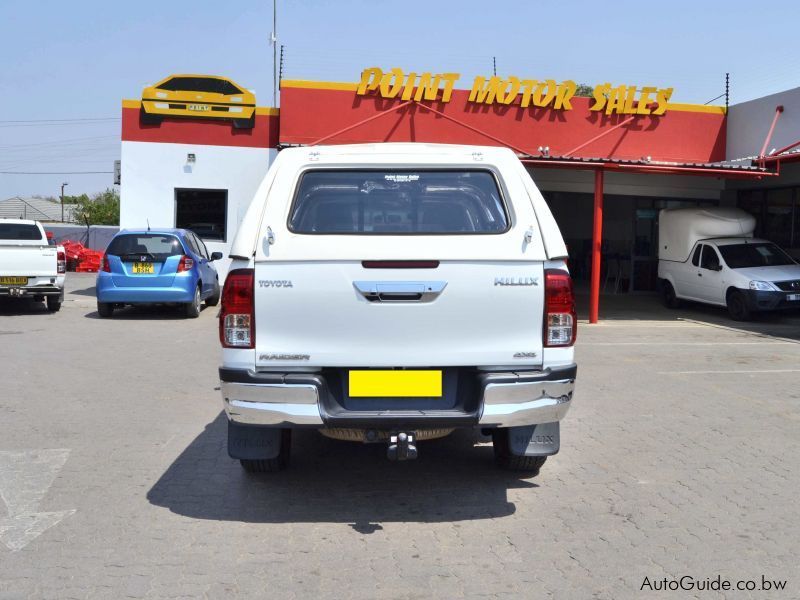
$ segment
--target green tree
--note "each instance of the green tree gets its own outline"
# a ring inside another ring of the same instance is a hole
[[[575,96],[584,97],[592,97],[593,95],[594,87],[584,83],[579,83],[576,88]]]
[[[76,204],[74,215],[81,222],[91,225],[119,225],[120,203],[119,192],[114,189],[108,189],[103,192],[98,193],[89,198],[85,194],[81,196]]]
[[[88,202],[90,199],[88,195],[84,193],[80,195],[65,195],[63,200],[64,204],[78,204]],[[57,199],[53,199],[58,202],[61,199]]]

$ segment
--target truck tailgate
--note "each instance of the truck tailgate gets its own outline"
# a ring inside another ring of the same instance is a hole
[[[295,367],[413,367],[516,365],[526,367],[541,365],[544,288],[542,263],[517,261],[444,261],[435,268],[365,268],[360,261],[267,261],[256,263],[255,282],[256,367],[261,369]]]
[[[47,245],[25,245],[10,243],[0,243],[0,276],[26,276],[30,277],[45,276],[55,276],[57,272],[57,252],[56,247]]]

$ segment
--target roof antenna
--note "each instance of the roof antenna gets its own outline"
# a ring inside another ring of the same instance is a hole
[[[149,218],[146,219],[147,223],[147,231],[150,232],[150,229]]]

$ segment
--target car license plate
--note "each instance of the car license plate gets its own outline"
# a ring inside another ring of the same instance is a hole
[[[28,277],[14,276],[4,276],[0,278],[0,285],[28,285]]]
[[[800,294],[788,294],[787,296],[787,300],[790,301],[799,301],[800,299]]]
[[[442,372],[438,370],[350,370],[349,375],[349,397],[442,397]]]
[[[150,263],[134,262],[132,270],[133,274],[154,274],[154,263]]]
[[[201,112],[206,111],[210,111],[211,107],[209,105],[199,104],[189,104],[187,107],[188,110],[193,111],[199,111]]]

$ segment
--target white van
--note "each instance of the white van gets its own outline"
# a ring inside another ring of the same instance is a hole
[[[659,262],[658,271],[664,303],[667,307],[676,308],[683,299],[727,307],[731,317],[736,320],[748,320],[753,312],[790,309],[800,309],[800,266],[780,248],[770,241],[754,238],[755,218],[743,211],[735,208],[689,208],[685,209],[663,209],[659,215]]]
[[[421,144],[371,144],[281,150],[252,201],[231,247],[231,268],[224,286],[219,326],[222,348],[221,391],[228,420],[228,453],[250,472],[273,471],[287,466],[292,429],[312,428],[333,439],[386,444],[389,459],[403,460],[417,457],[417,442],[448,435],[457,428],[478,429],[492,436],[498,464],[537,473],[545,458],[559,450],[559,422],[570,407],[576,374],[573,348],[577,322],[565,244],[546,203],[518,158],[509,149]]]

